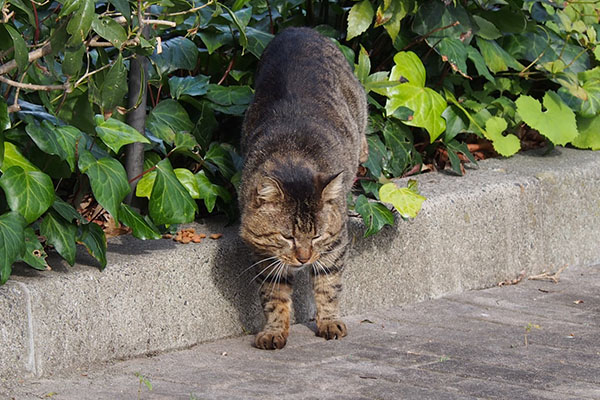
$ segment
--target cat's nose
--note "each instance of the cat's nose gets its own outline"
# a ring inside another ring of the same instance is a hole
[[[309,261],[311,257],[311,253],[310,249],[304,248],[300,248],[296,249],[296,258],[300,263],[305,264]]]

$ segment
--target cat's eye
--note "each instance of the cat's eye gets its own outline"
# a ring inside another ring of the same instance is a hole
[[[281,237],[287,241],[294,243],[292,242],[294,242],[294,238],[293,236],[289,236],[287,235],[281,234]]]

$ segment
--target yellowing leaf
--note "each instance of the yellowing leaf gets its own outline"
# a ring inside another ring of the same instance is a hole
[[[397,187],[395,183],[391,183],[384,184],[379,190],[379,194],[381,202],[391,203],[403,218],[415,218],[421,209],[422,203],[427,199],[420,195],[408,187],[402,188]]]
[[[579,134],[576,138],[572,140],[572,144],[576,147],[584,149],[600,150],[600,114],[592,118],[577,117],[577,126],[579,129]]]
[[[578,135],[575,114],[560,98],[556,93],[549,91],[544,95],[543,104],[547,111],[542,112],[540,103],[532,97],[522,95],[516,101],[517,111],[525,123],[545,136],[556,145],[564,145],[572,141]]]
[[[519,138],[512,134],[505,136],[501,134],[507,129],[507,122],[503,118],[497,117],[492,117],[486,121],[485,130],[484,135],[491,141],[494,148],[500,155],[507,157],[517,153],[520,149],[520,142]]]

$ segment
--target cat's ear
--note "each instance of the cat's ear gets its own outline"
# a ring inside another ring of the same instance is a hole
[[[269,177],[264,177],[261,181],[258,186],[257,192],[256,201],[259,205],[263,203],[272,203],[277,202],[283,200],[283,191],[280,184],[276,179]]]
[[[321,195],[321,199],[324,203],[338,198],[343,194],[344,190],[343,183],[343,178],[344,176],[343,171],[336,174],[330,176],[322,180],[323,184],[323,187]]]

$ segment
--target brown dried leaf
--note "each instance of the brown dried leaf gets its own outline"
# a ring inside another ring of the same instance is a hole
[[[210,238],[214,240],[221,238],[224,235],[221,233],[214,233],[210,235]]]

